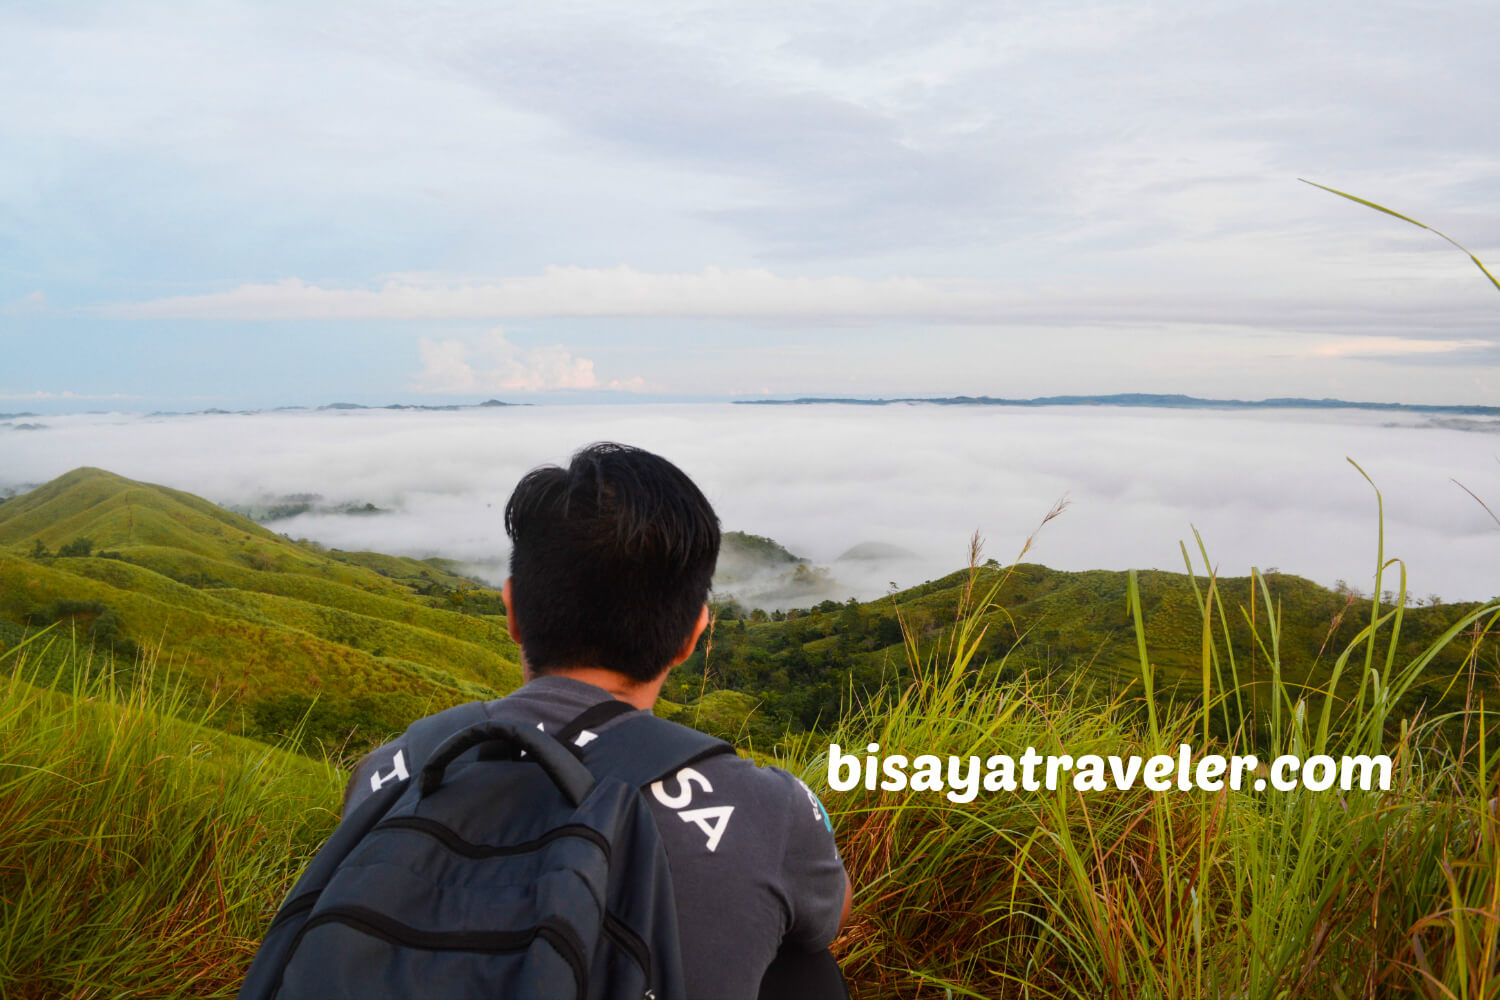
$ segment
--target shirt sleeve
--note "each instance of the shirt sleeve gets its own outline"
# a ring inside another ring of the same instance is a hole
[[[804,783],[784,770],[772,768],[785,779],[789,801],[786,835],[782,859],[781,883],[790,908],[790,920],[785,941],[806,950],[825,949],[837,935],[846,891],[846,870],[835,843],[831,822],[820,800]]]

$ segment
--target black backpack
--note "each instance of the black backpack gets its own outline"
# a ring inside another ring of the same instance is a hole
[[[697,760],[733,749],[722,741],[611,700],[589,709],[553,736],[528,723],[490,716],[483,702],[460,706],[414,723],[405,736],[406,773],[388,782],[344,819],[307,868],[276,915],[239,992],[241,1000],[335,1000],[339,998],[525,998],[529,1000],[684,1000],[674,895],[667,860],[643,787]],[[634,713],[583,746],[574,745],[579,733],[627,711]]]

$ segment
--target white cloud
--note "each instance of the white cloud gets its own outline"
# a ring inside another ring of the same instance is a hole
[[[1396,357],[1412,355],[1449,353],[1457,351],[1485,349],[1492,346],[1491,342],[1483,340],[1426,340],[1396,337],[1355,337],[1335,340],[1316,345],[1306,352],[1307,356],[1325,358],[1348,357]]]
[[[112,399],[117,400],[140,398],[132,394],[118,393],[99,394],[79,393],[67,390],[56,392],[41,390],[36,390],[28,392],[13,392],[0,390],[0,399],[17,400],[92,400]]]
[[[425,392],[452,394],[500,391],[525,391],[596,388],[598,384],[592,359],[573,356],[563,345],[541,346],[522,350],[508,341],[502,329],[497,328],[474,340],[419,338],[418,347],[423,366],[414,378],[413,388]]]
[[[104,306],[106,316],[133,319],[322,320],[419,320],[584,317],[734,318],[754,320],[1044,324],[1178,322],[1255,325],[1285,324],[1324,329],[1357,326],[1363,329],[1432,330],[1440,322],[1446,330],[1487,331],[1493,328],[1493,305],[1489,297],[1453,302],[1445,285],[1394,300],[1370,297],[1365,287],[1294,288],[1274,300],[1200,282],[1197,291],[1151,292],[1094,281],[1084,286],[1022,285],[975,279],[784,275],[767,269],[707,267],[697,272],[660,273],[623,266],[608,268],[556,267],[537,275],[461,281],[417,276],[394,277],[377,288],[329,288],[291,278],[272,284],[247,284],[222,292]]]
[[[985,283],[904,278],[868,279],[845,276],[819,277],[782,276],[765,269],[707,267],[697,273],[653,273],[630,267],[549,267],[542,274],[458,283],[416,278],[394,279],[375,289],[330,289],[292,278],[273,284],[249,284],[224,292],[106,306],[106,314],[119,318],[284,320],[295,319],[436,319],[526,317],[690,316],[782,318],[799,317],[940,316],[990,316],[1007,301],[1020,300]]]
[[[0,306],[0,315],[22,315],[39,313],[45,311],[49,305],[47,297],[43,291],[36,290]]]

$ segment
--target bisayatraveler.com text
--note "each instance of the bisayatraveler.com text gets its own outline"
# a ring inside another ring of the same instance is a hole
[[[879,744],[871,743],[861,752],[847,753],[837,743],[828,746],[828,788],[842,793],[862,786],[865,790],[936,792],[959,804],[971,802],[980,794],[1052,791],[1068,786],[1082,793],[1132,789],[1138,785],[1154,792],[1244,790],[1289,792],[1300,788],[1313,791],[1390,788],[1392,765],[1389,755],[1310,756],[1279,755],[1264,767],[1255,755],[1194,755],[1189,744],[1180,744],[1176,753],[1142,756],[1043,754],[1028,746],[1021,755],[957,756],[881,754]]]

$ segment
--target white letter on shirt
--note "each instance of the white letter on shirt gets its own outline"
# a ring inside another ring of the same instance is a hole
[[[405,765],[403,751],[397,750],[392,762],[393,768],[390,774],[382,776],[377,769],[370,777],[370,783],[373,792],[378,792],[388,781],[405,781],[409,776]]]
[[[707,836],[707,849],[713,853],[727,826],[730,816],[734,810],[734,806],[715,806],[680,812],[678,817],[685,822],[695,823]]]
[[[658,802],[671,809],[679,810],[691,803],[693,796],[692,783],[696,781],[707,792],[712,792],[712,785],[702,774],[689,766],[680,770],[674,776],[680,787],[679,793],[675,795],[667,795],[662,781],[654,782],[651,786],[652,793]]]

